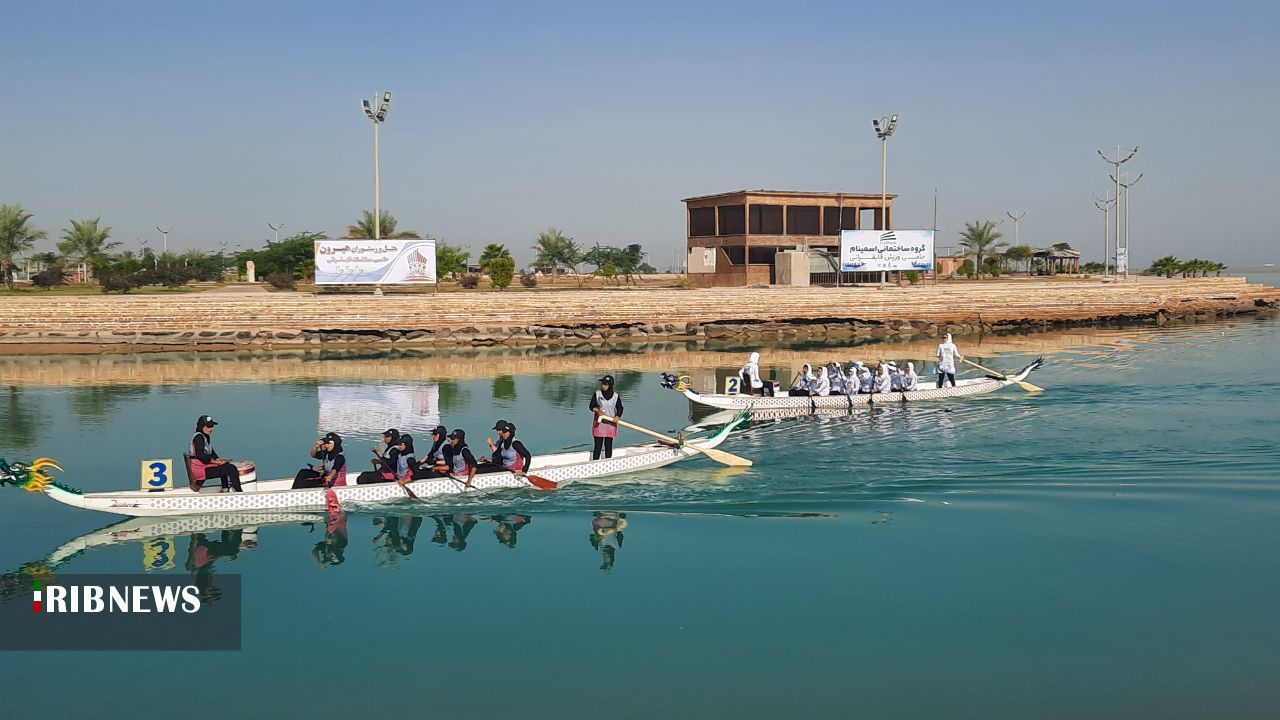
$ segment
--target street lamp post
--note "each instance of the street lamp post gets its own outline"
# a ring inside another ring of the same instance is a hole
[[[162,234],[163,242],[163,253],[167,254],[167,238],[168,234],[172,231],[173,227],[172,224],[166,228],[158,225],[156,227],[157,231]]]
[[[363,109],[367,117],[373,122],[374,130],[374,148],[375,152],[374,177],[375,210],[374,215],[374,239],[380,239],[380,165],[379,142],[379,125],[384,122],[389,111],[392,94],[388,91],[384,91],[380,101],[376,94],[371,102],[367,100],[362,100]]]
[[[1132,159],[1139,150],[1139,146],[1135,146],[1124,159],[1120,159],[1122,148],[1116,145],[1116,160],[1111,160],[1100,150],[1097,151],[1100,157],[1106,162],[1113,165],[1114,171],[1111,178],[1115,184],[1114,193],[1115,200],[1117,203],[1117,211],[1115,219],[1115,237],[1117,245],[1117,255],[1118,253],[1118,245],[1120,234],[1120,217],[1118,203],[1120,192],[1120,185],[1119,181],[1120,173],[1120,166]]]
[[[1095,201],[1094,203],[1096,207],[1104,212],[1104,235],[1103,276],[1106,277],[1109,262],[1110,236],[1110,207],[1116,202],[1116,198],[1105,199],[1101,198],[1094,194]]]
[[[273,242],[278,243],[278,233],[285,225],[284,223],[274,224],[268,221],[269,228],[273,230],[273,235],[274,239]]]
[[[1019,225],[1018,224],[1021,218],[1025,216],[1026,211],[1018,213],[1008,212],[1007,210],[1006,215],[1015,222],[1015,245],[1020,245]]]
[[[1118,181],[1116,177],[1112,177],[1122,189],[1121,200],[1117,212],[1123,212],[1124,218],[1124,245],[1126,262],[1124,273],[1127,281],[1128,275],[1128,265],[1132,258],[1129,245],[1130,233],[1129,211],[1130,205],[1130,188],[1138,183],[1145,174],[1140,172],[1137,178],[1129,182]],[[1119,245],[1119,236],[1117,230],[1117,248]]]
[[[881,230],[888,230],[887,198],[887,140],[895,132],[899,117],[896,113],[872,121],[877,137],[882,143],[882,185]],[[888,273],[881,271],[881,285],[885,283]]]

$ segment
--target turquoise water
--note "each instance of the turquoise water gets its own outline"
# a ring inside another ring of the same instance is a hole
[[[4,653],[5,716],[118,717],[335,717],[367,712],[555,717],[872,717],[916,718],[1275,717],[1280,699],[1274,679],[1279,651],[1280,444],[1276,441],[1280,320],[1246,320],[1133,332],[1123,344],[1053,353],[1031,379],[1049,390],[1039,397],[1012,390],[951,403],[868,409],[851,415],[754,424],[724,446],[757,462],[749,471],[729,471],[700,460],[606,484],[573,485],[552,494],[517,492],[424,504],[404,503],[350,516],[343,559],[314,549],[326,538],[323,523],[261,526],[255,546],[215,560],[214,571],[245,576],[243,650],[239,653]],[[479,442],[498,416],[514,421],[535,454],[589,443],[586,404],[594,373],[472,381],[406,380],[403,387],[345,382],[10,388],[0,403],[0,457],[53,455],[67,467],[66,482],[92,491],[135,486],[139,459],[178,455],[198,414],[219,417],[216,445],[226,455],[255,458],[265,476],[292,475],[319,429],[360,429],[346,446],[353,465],[362,464],[387,410],[405,425],[465,426]],[[112,520],[7,488],[0,490],[0,570],[46,560],[55,548]],[[659,389],[655,373],[617,373],[632,422],[672,431],[699,417],[680,396]],[[66,572],[142,571],[143,545],[125,542],[86,551],[59,567]],[[176,574],[198,538],[177,536]],[[1030,357],[1006,356],[991,361],[1011,369]]]

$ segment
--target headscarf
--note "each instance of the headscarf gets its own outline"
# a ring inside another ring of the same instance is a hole
[[[917,375],[914,366],[914,362],[907,362],[907,375],[910,377],[914,377]]]
[[[760,353],[758,351],[750,353],[748,363],[751,364],[758,364],[760,357]]]
[[[399,435],[397,444],[401,444],[405,446],[405,449],[401,451],[401,454],[408,455],[412,455],[414,452],[413,437],[409,434],[405,433]]]

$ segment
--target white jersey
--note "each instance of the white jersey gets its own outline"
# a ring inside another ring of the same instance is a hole
[[[952,374],[956,373],[956,360],[959,355],[957,346],[952,342],[948,341],[940,344],[937,350],[937,362],[939,371]]]

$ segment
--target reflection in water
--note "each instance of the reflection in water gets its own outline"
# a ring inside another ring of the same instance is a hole
[[[585,378],[576,375],[554,374],[547,374],[539,377],[539,384],[538,393],[541,398],[553,407],[559,408],[572,407],[581,402],[585,403],[591,392],[596,387],[595,378]]]
[[[24,451],[34,447],[37,439],[38,428],[45,426],[47,419],[40,411],[39,405],[24,396],[24,389],[11,385],[4,402],[0,402],[0,428],[3,428],[5,445]]]
[[[626,512],[597,511],[593,513],[592,528],[589,540],[593,548],[600,552],[602,559],[601,570],[608,571],[613,568],[616,558],[617,551],[621,549],[624,537],[622,532],[628,525]]]
[[[512,515],[501,515],[490,518],[496,523],[495,534],[500,544],[512,549],[516,547],[518,531],[530,523],[532,518],[526,515],[516,514]]]
[[[423,522],[423,516],[388,516],[373,519],[374,527],[381,525],[381,529],[373,539],[375,550],[375,561],[381,566],[394,565],[400,556],[408,556],[413,553],[418,532]]]
[[[349,514],[344,512],[326,520],[326,536],[324,540],[316,544],[312,551],[312,556],[321,568],[342,565],[345,561],[345,552],[349,541],[347,523]]]
[[[509,401],[515,401],[517,397],[516,382],[514,376],[506,375],[495,376],[492,383],[492,396],[494,400]]]
[[[104,423],[109,420],[116,407],[121,401],[145,396],[150,393],[150,386],[105,387],[99,386],[84,386],[72,388],[70,397],[72,409],[77,417],[81,418],[86,424],[95,423]]]
[[[192,533],[189,537],[187,559],[184,566],[187,571],[192,573],[202,601],[214,602],[221,598],[222,592],[214,583],[214,566],[217,559],[224,558],[234,561],[242,548],[248,549],[256,546],[256,530],[226,529],[220,532],[217,540],[212,540],[204,533]],[[251,533],[251,540],[244,540],[246,532]]]
[[[431,540],[438,544],[445,545],[459,552],[465,550],[467,546],[467,538],[472,530],[478,523],[477,519],[473,516],[468,514],[460,515],[433,515],[432,517],[436,524],[436,529]],[[452,538],[449,537],[452,530]]]

